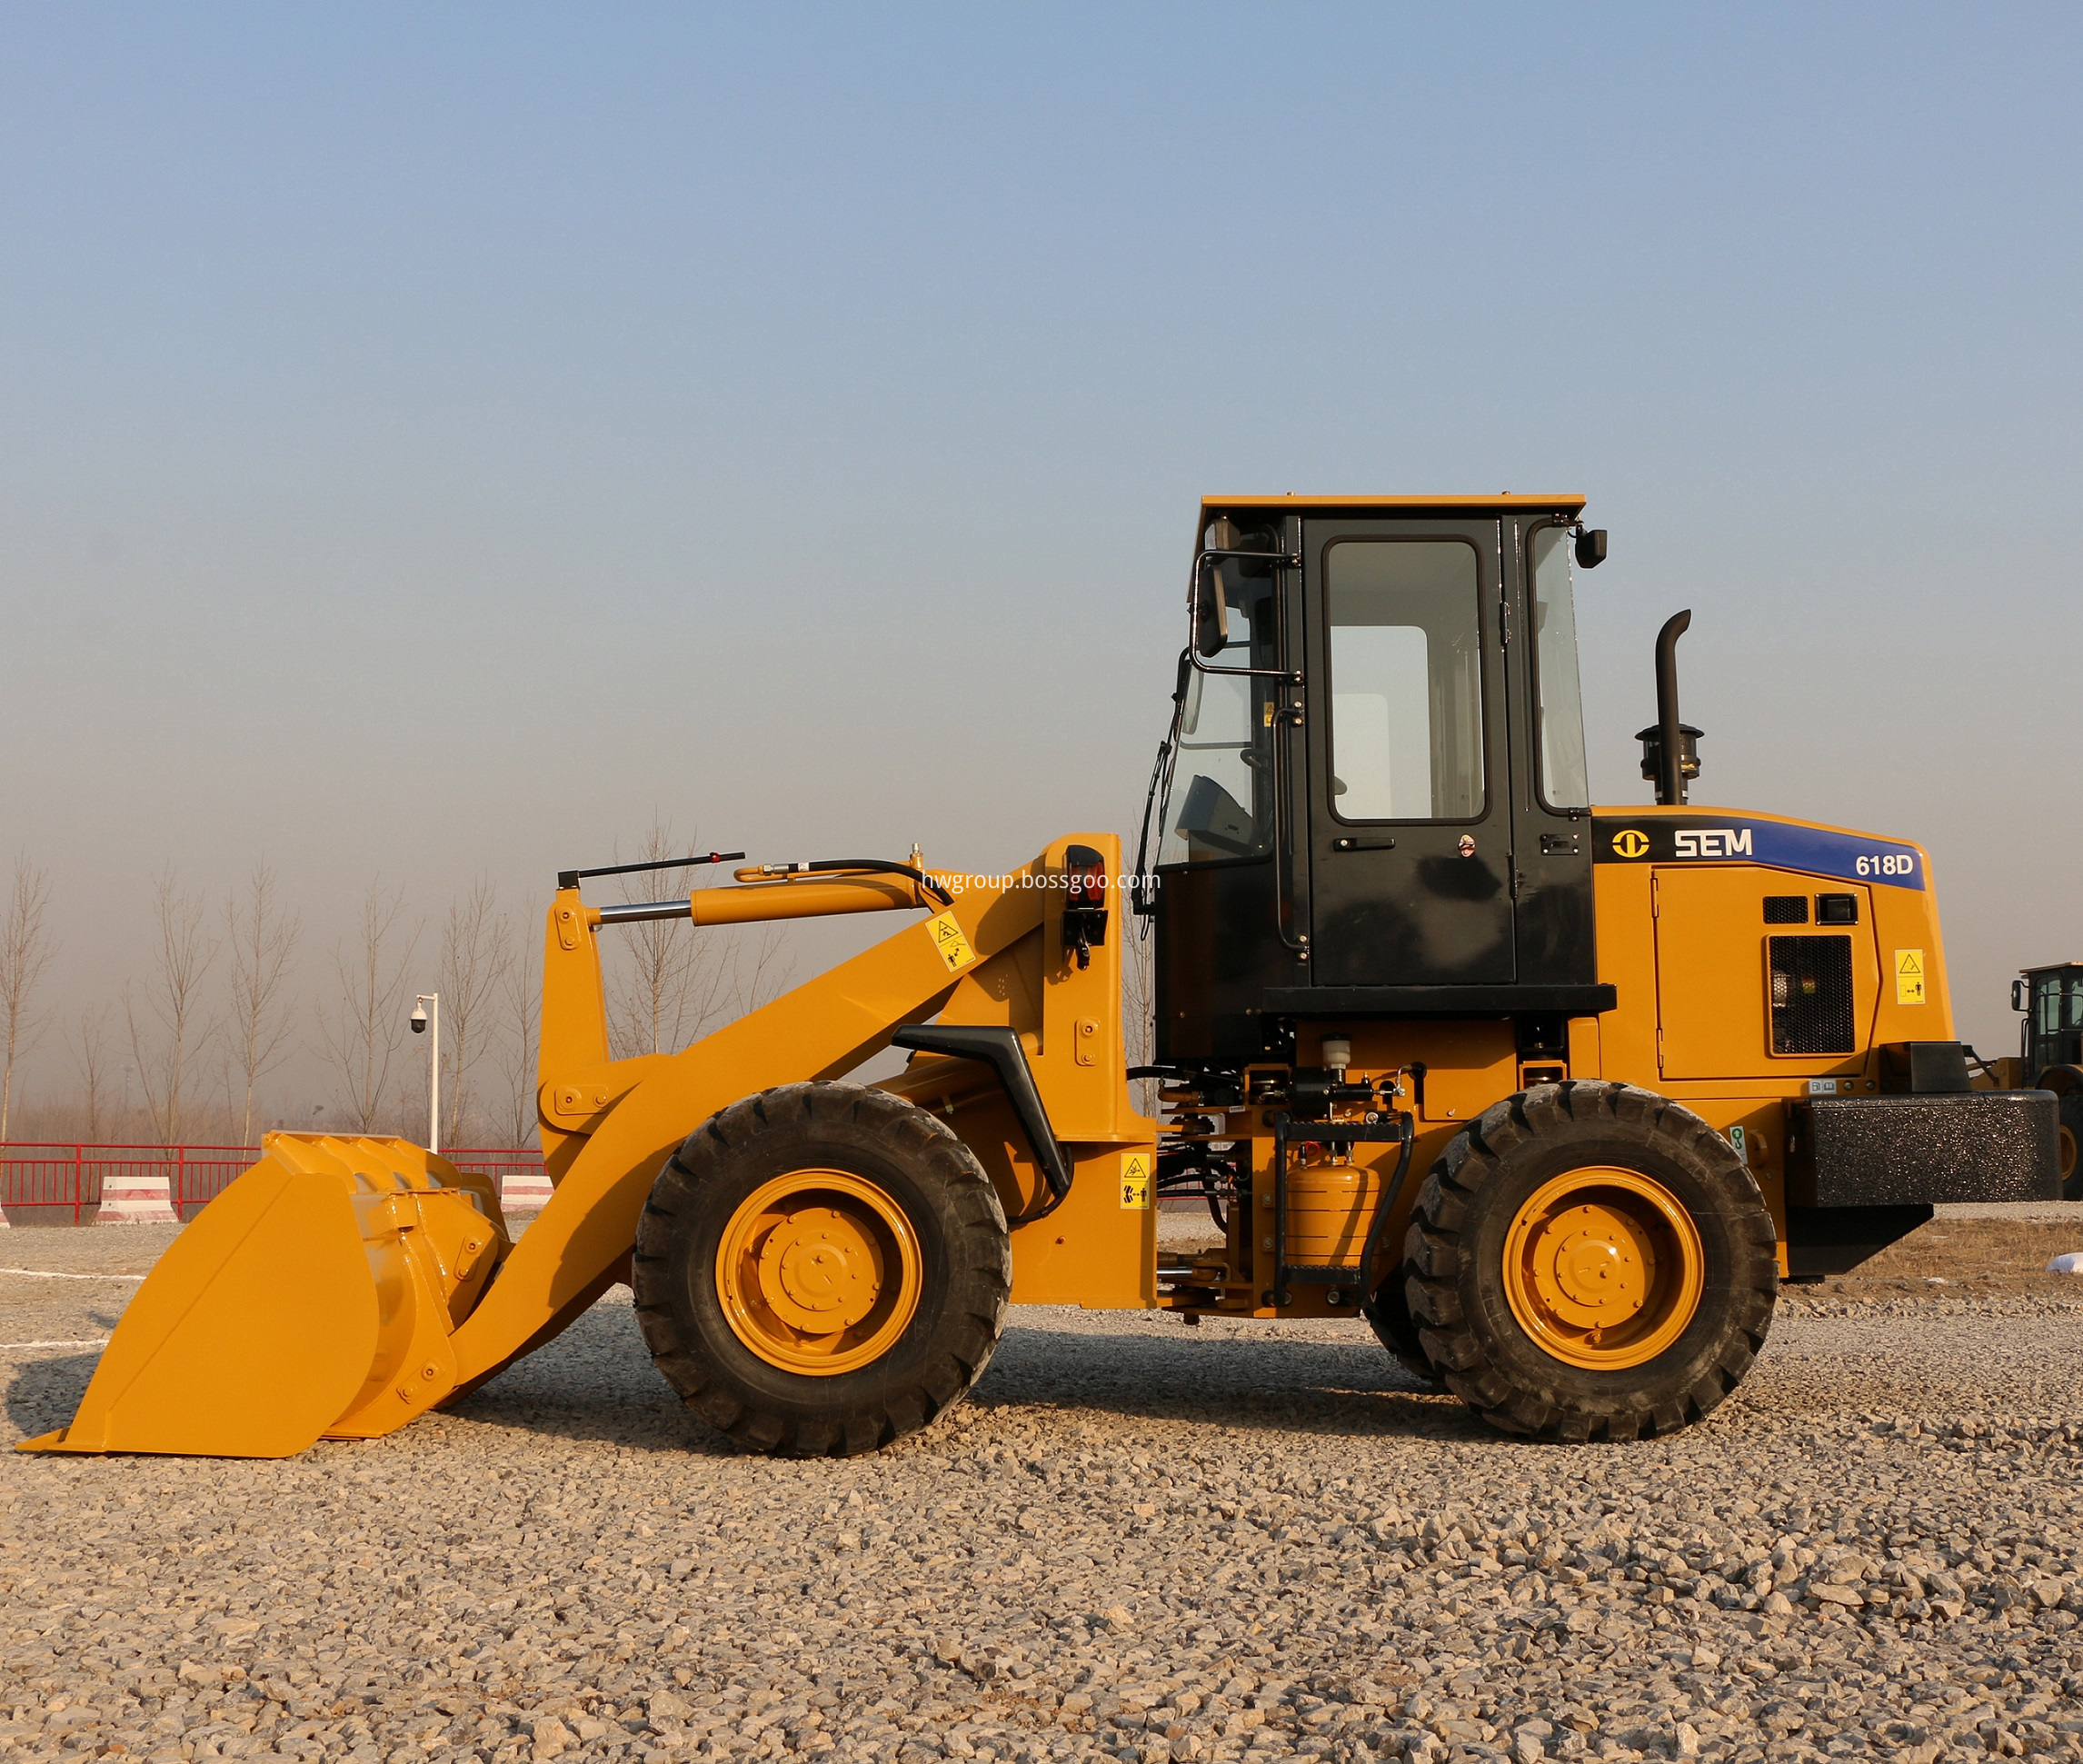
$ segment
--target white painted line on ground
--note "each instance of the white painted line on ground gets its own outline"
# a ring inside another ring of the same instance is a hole
[[[0,1343],[0,1352],[22,1350],[90,1348],[108,1346],[109,1337],[90,1340],[45,1340],[8,1343]]]
[[[7,1267],[0,1269],[0,1273],[39,1278],[142,1281],[148,1277],[119,1273],[79,1273]]]

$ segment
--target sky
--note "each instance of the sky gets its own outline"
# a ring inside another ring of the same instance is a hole
[[[1685,605],[1684,711],[1707,732],[1696,799],[1917,839],[1932,853],[1961,1031],[1990,1052],[2016,1046],[2007,982],[2020,965],[2083,956],[2072,748],[2078,643],[2078,80],[2083,16],[2072,8],[1866,6],[233,7],[0,6],[0,846],[47,866],[57,897],[54,1006],[115,998],[144,961],[154,875],[217,894],[264,858],[300,903],[309,986],[379,873],[431,922],[479,876],[539,907],[557,868],[603,860],[663,817],[694,839],[775,857],[885,852],[988,872],[1071,830],[1130,830],[1164,721],[1197,498],[1204,493],[1582,492],[1612,548],[1580,603],[1595,795],[1635,804],[1656,627]]]

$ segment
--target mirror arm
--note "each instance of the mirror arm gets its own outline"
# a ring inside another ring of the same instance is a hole
[[[1202,549],[1196,553],[1190,579],[1190,641],[1185,653],[1194,670],[1201,673],[1251,678],[1270,678],[1296,687],[1305,683],[1300,670],[1242,668],[1213,666],[1202,661],[1199,650],[1201,596],[1207,572],[1203,566],[1211,560],[1248,559],[1269,563],[1276,568],[1301,568],[1301,557],[1289,553]]]

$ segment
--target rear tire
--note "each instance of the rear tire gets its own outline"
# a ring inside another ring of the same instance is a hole
[[[818,1082],[785,1085],[732,1104],[691,1135],[656,1179],[636,1236],[633,1281],[639,1322],[656,1365],[690,1410],[749,1451],[792,1456],[855,1456],[919,1430],[963,1396],[987,1366],[1004,1327],[1012,1275],[1008,1227],[996,1192],[972,1153],[943,1121],[887,1092],[848,1083]]]
[[[1405,1370],[1435,1391],[1447,1388],[1441,1375],[1424,1349],[1417,1324],[1410,1310],[1406,1283],[1410,1270],[1400,1264],[1363,1306],[1361,1311],[1378,1340]]]
[[[1494,1426],[1512,1433],[1565,1440],[1624,1440],[1670,1433],[1704,1417],[1740,1382],[1765,1340],[1778,1293],[1775,1229],[1754,1179],[1726,1141],[1689,1110],[1631,1085],[1582,1082],[1540,1086],[1494,1105],[1450,1143],[1422,1187],[1406,1243],[1407,1294],[1422,1348],[1452,1390]]]

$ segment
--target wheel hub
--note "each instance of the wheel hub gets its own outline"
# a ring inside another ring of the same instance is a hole
[[[1638,1237],[1626,1218],[1612,1208],[1581,1204],[1544,1221],[1530,1248],[1536,1285],[1544,1300],[1580,1328],[1603,1327],[1625,1320],[1639,1311],[1654,1271],[1653,1251]]]
[[[792,1371],[827,1376],[857,1370],[889,1350],[915,1316],[922,1290],[922,1260],[912,1226],[895,1199],[875,1184],[851,1172],[819,1168],[791,1172],[762,1185],[736,1207],[721,1237],[717,1255],[717,1290],[729,1327],[743,1344],[767,1363]]]
[[[1652,1360],[1680,1335],[1697,1311],[1704,1283],[1704,1258],[1697,1228],[1680,1203],[1660,1182],[1639,1171],[1597,1165],[1570,1172],[1544,1183],[1519,1210],[1507,1234],[1504,1273],[1507,1300],[1517,1321],[1543,1350],[1568,1363],[1591,1370],[1622,1370]]]
[[[852,1327],[872,1309],[882,1281],[881,1255],[872,1239],[836,1208],[812,1206],[790,1214],[765,1233],[759,1255],[759,1289],[769,1306],[798,1328],[829,1330]]]

